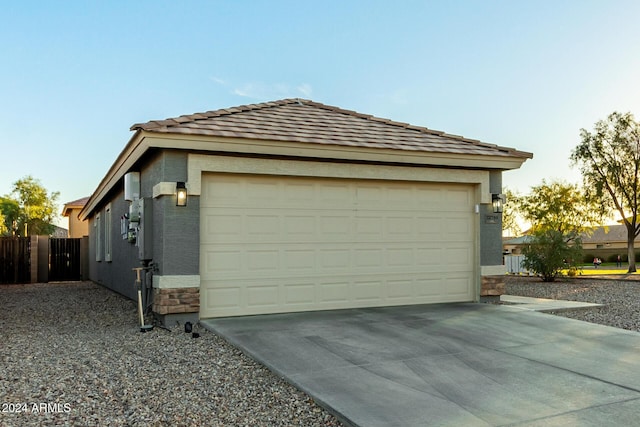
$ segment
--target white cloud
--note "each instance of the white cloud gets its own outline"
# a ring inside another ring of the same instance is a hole
[[[312,93],[312,86],[307,83],[303,83],[297,87],[297,90],[305,97],[311,97]]]
[[[227,84],[227,82],[223,79],[216,76],[213,76],[209,78],[214,82],[220,85],[226,86]]]
[[[295,86],[285,83],[275,83],[249,82],[237,87],[231,91],[236,95],[262,101],[267,100],[273,100],[286,98],[309,97],[312,93],[312,88],[310,84],[304,83]]]

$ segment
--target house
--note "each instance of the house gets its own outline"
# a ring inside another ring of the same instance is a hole
[[[68,230],[62,227],[60,227],[54,224],[52,224],[52,231],[49,235],[49,237],[56,238],[66,238],[68,235]]]
[[[89,235],[88,220],[81,221],[78,216],[90,197],[84,197],[64,204],[62,216],[69,218],[69,225],[68,236],[63,237],[76,238],[81,238]]]
[[[479,300],[481,294],[496,292],[505,270],[502,264],[501,213],[495,213],[491,202],[500,200],[503,171],[519,168],[532,154],[400,122],[396,122],[303,99],[287,99],[182,116],[132,125],[134,133],[81,212],[80,219],[89,221],[91,279],[135,299],[133,268],[143,266],[152,276],[154,314],[165,323],[182,318],[205,318],[274,313]]]
[[[591,258],[597,257],[605,261],[614,262],[619,254],[622,261],[628,262],[628,253],[627,230],[626,226],[622,224],[617,224],[593,228],[592,233],[583,235],[583,250],[585,254],[585,261]],[[640,249],[640,238],[636,237],[635,242],[635,248]]]
[[[584,257],[583,262],[590,263],[592,259],[597,257],[607,262],[616,262],[618,255],[623,262],[627,262],[628,258],[627,229],[625,225],[619,224],[595,227],[588,233],[581,234]],[[523,248],[532,241],[532,236],[528,235],[515,238],[505,238],[503,242],[503,253],[506,255],[521,255]],[[635,238],[635,248],[640,250],[640,236]]]
[[[503,255],[518,255],[522,254],[522,248],[532,241],[532,237],[529,235],[525,235],[518,237],[509,237],[503,239]]]

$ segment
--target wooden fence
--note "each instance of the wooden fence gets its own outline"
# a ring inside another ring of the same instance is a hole
[[[82,238],[50,238],[46,236],[32,236],[27,238],[17,237],[0,237],[0,284],[34,283],[39,282],[88,280],[88,237]]]
[[[31,280],[30,255],[30,238],[14,237],[0,237],[0,284],[19,283],[29,283]]]
[[[81,239],[77,238],[49,238],[49,266],[48,281],[75,281],[81,279],[81,266],[80,245]]]

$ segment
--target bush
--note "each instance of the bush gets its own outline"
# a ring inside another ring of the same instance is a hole
[[[562,269],[566,268],[567,263],[564,261],[573,260],[575,261],[569,263],[569,267],[576,266],[575,260],[583,259],[581,240],[553,229],[539,230],[533,233],[531,243],[523,249],[523,254],[525,258],[522,263],[523,267],[541,276],[543,281],[548,282],[554,281]]]

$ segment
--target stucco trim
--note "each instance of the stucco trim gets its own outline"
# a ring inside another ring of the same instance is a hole
[[[157,198],[161,196],[176,196],[176,188],[177,182],[159,182],[153,186],[152,193],[152,198]],[[188,192],[189,190],[189,184],[186,185]]]
[[[489,190],[489,171],[481,170],[451,169],[420,167],[378,165],[374,166],[367,165],[291,160],[235,157],[195,154],[188,154],[188,186],[190,195],[197,196],[201,194],[201,181],[203,172],[238,173],[338,178],[393,180],[470,184],[480,185],[480,203],[491,203],[491,196]]]
[[[153,287],[158,289],[177,288],[183,288],[200,287],[200,275],[153,275]]]
[[[529,158],[510,155],[498,155],[447,153],[363,147],[359,146],[311,144],[307,143],[263,140],[230,138],[192,135],[176,137],[176,135],[144,132],[145,143],[151,147],[174,149],[179,148],[199,151],[224,152],[281,156],[289,156],[360,161],[391,162],[463,168],[473,168],[503,170],[518,169]]]
[[[494,265],[492,266],[481,266],[481,276],[492,276],[505,275],[507,271],[505,265]]]
[[[80,214],[80,219],[84,220],[90,216],[105,196],[150,148],[193,150],[209,152],[217,152],[276,156],[303,157],[319,159],[337,159],[358,162],[364,161],[393,163],[477,170],[507,170],[518,169],[531,156],[509,155],[489,155],[450,153],[437,153],[433,152],[333,145],[313,144],[291,141],[293,142],[217,137],[194,135],[182,135],[162,134],[137,130],[100,183]]]

